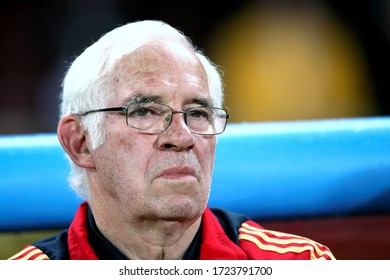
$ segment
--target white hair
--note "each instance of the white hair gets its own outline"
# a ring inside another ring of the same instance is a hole
[[[215,106],[221,107],[223,102],[223,89],[221,75],[219,69],[199,50],[192,44],[191,40],[181,32],[166,23],[159,21],[148,20],[130,23],[117,28],[106,34],[88,48],[79,56],[73,62],[64,78],[61,102],[61,118],[67,115],[81,113],[91,110],[105,107],[113,97],[108,80],[108,75],[117,62],[123,57],[132,53],[139,48],[149,42],[158,40],[164,42],[178,42],[192,49],[201,62],[206,72],[208,79],[208,85],[211,97]],[[96,149],[104,143],[105,135],[102,124],[104,118],[103,114],[92,114],[82,119],[82,126],[91,135],[92,148]],[[71,186],[80,197],[87,200],[89,199],[89,186],[85,169],[77,166],[70,159],[71,169],[69,180]]]

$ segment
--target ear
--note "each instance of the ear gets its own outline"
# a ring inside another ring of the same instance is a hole
[[[57,130],[57,134],[60,142],[62,146],[66,152],[70,157],[75,164],[81,167],[86,168],[96,168],[92,157],[90,153],[90,149],[89,144],[87,140],[87,132],[83,128],[78,117],[72,115],[68,115],[61,119],[58,126]]]

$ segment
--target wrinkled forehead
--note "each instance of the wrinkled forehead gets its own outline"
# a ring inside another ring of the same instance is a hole
[[[198,58],[192,50],[183,44],[175,42],[163,42],[152,42],[142,46],[133,52],[119,59],[110,73],[111,79],[114,83],[114,87],[121,87],[122,91],[125,87],[127,92],[144,87],[159,86],[175,87],[186,86],[191,87],[200,91],[208,93],[208,83],[206,71]]]

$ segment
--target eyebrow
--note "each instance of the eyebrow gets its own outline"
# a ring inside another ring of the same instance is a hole
[[[211,99],[206,98],[202,98],[196,97],[197,98],[193,98],[191,103],[199,104],[200,105],[206,107],[213,107],[213,101],[212,103]]]
[[[136,103],[152,103],[150,102],[162,103],[162,96],[158,95],[146,95],[142,93],[138,93],[127,100],[127,104]],[[191,102],[186,103],[189,104],[193,104],[191,103],[197,104],[201,106],[208,107],[213,107],[213,103],[211,99],[207,98],[197,97],[191,98]]]
[[[161,96],[157,95],[146,95],[142,93],[139,93],[131,97],[128,103],[144,103],[157,102],[161,101]]]

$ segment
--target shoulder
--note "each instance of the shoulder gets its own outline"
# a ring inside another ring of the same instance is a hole
[[[253,221],[248,220],[242,223],[238,231],[238,237],[241,248],[245,251],[249,258],[254,259],[304,259],[309,260],[326,259],[328,260],[335,259],[330,250],[325,246],[308,238],[296,235],[274,231],[265,229]]]
[[[239,243],[238,234],[239,229],[244,222],[250,220],[247,216],[237,213],[219,208],[211,208],[210,210],[217,219],[219,223],[222,227],[225,233],[229,238],[232,241],[236,244],[238,244]]]
[[[27,245],[24,249],[10,258],[8,259],[11,260],[49,260],[49,257],[45,254],[38,248],[32,245]]]
[[[69,254],[67,238],[67,229],[58,234],[38,241],[28,245],[21,251],[10,258],[10,260],[69,260]]]

